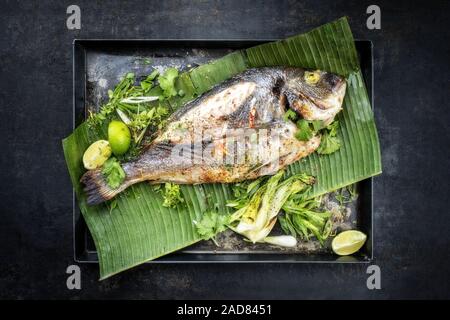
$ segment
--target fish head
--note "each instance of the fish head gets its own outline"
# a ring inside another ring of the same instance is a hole
[[[346,90],[346,79],[333,73],[317,70],[308,70],[297,68],[291,68],[286,70],[286,79],[283,90],[285,96],[290,108],[297,112],[304,118],[308,120],[321,120],[328,121],[332,120],[337,113],[342,109],[342,104]]]

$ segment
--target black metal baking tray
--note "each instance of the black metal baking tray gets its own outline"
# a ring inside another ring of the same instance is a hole
[[[88,109],[96,109],[107,95],[107,89],[115,84],[120,76],[130,71],[135,72],[138,76],[148,74],[154,66],[175,66],[184,70],[220,57],[235,50],[246,48],[271,41],[276,41],[276,39],[264,40],[124,40],[78,39],[73,41],[73,124],[74,128],[85,120]],[[308,252],[292,252],[273,249],[268,246],[254,248],[223,250],[207,244],[198,244],[160,258],[148,263],[165,263],[238,262],[271,262],[341,263],[367,263],[373,259],[372,192],[372,178],[357,183],[359,197],[353,204],[352,226],[364,232],[368,237],[366,244],[356,256],[339,257],[328,251],[321,250]],[[98,258],[93,241],[73,194],[74,260],[80,263],[98,263]],[[372,42],[365,40],[356,40],[355,42],[364,78],[373,107],[373,93]]]

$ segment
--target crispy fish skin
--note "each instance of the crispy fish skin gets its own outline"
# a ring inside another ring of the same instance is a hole
[[[172,182],[183,184],[214,183],[228,183],[251,179],[264,175],[273,174],[282,168],[314,152],[320,144],[320,136],[315,136],[308,141],[300,141],[295,138],[297,127],[293,122],[285,120],[283,116],[289,107],[294,110],[303,118],[309,120],[322,120],[326,123],[330,123],[341,109],[346,87],[345,79],[333,74],[321,71],[310,71],[299,68],[272,67],[266,68],[250,69],[234,77],[215,87],[205,94],[182,107],[169,118],[166,127],[158,133],[156,138],[135,161],[122,164],[126,175],[125,181],[116,189],[111,189],[106,183],[100,169],[87,171],[81,179],[87,194],[87,202],[91,205],[109,200],[132,184],[144,181],[153,183]]]

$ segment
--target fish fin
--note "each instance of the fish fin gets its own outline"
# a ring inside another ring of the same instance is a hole
[[[100,169],[90,170],[85,173],[80,180],[85,186],[84,190],[87,196],[87,203],[90,205],[94,205],[99,204],[108,200],[112,198],[119,193],[122,189],[113,189],[109,187],[103,176]]]

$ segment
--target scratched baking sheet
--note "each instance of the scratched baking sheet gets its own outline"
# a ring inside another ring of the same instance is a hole
[[[120,78],[128,72],[134,72],[138,79],[147,75],[155,68],[161,70],[167,67],[175,67],[182,71],[186,71],[199,65],[221,57],[237,49],[249,47],[265,41],[225,41],[215,40],[205,41],[121,40],[75,40],[74,45],[74,126],[84,121],[88,111],[96,111],[107,98],[107,91],[116,85]],[[372,189],[371,178],[355,185],[356,196],[351,197],[347,189],[338,192],[346,201],[337,201],[336,192],[323,196],[322,201],[323,208],[331,211],[334,224],[334,232],[357,228],[368,234],[369,240],[360,254],[354,257],[339,258],[331,253],[329,239],[322,247],[317,240],[299,241],[295,248],[282,248],[265,244],[253,244],[243,241],[243,237],[228,230],[217,237],[218,247],[211,241],[202,241],[176,253],[157,259],[156,262],[256,262],[260,261],[287,262],[368,262],[372,257]],[[75,259],[80,262],[96,262],[97,258],[93,241],[74,200],[74,245]],[[357,41],[356,46],[360,56],[361,65],[370,95],[372,86],[371,67],[371,43],[367,41]],[[280,229],[277,225],[272,234],[282,234]]]

